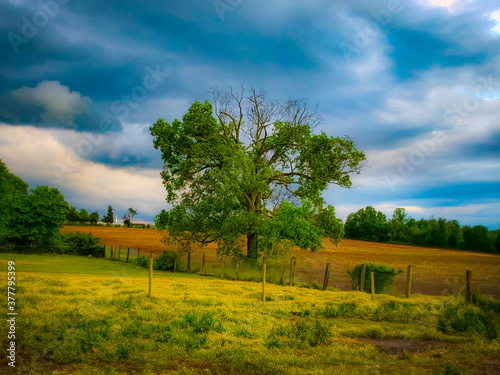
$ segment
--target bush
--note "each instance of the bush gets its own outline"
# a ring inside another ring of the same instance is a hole
[[[154,264],[153,266],[155,270],[160,270],[165,271],[174,270],[174,263],[177,258],[177,253],[172,251],[166,250],[161,254],[158,258],[154,259]]]
[[[99,244],[99,238],[93,236],[89,233],[71,232],[62,236],[62,242],[68,246],[66,252],[72,254],[99,257],[103,257],[103,246]]]
[[[447,334],[461,333],[466,334],[471,334],[476,333],[484,335],[487,339],[494,339],[498,338],[498,326],[494,314],[481,310],[479,307],[468,304],[463,303],[453,306],[447,306],[446,308],[439,318],[437,325],[437,330]]]
[[[371,288],[370,273],[374,271],[375,281],[375,293],[381,293],[389,286],[393,283],[395,277],[403,272],[402,270],[398,270],[394,268],[388,266],[382,265],[377,265],[369,263],[363,263],[366,265],[365,278],[365,291],[369,293],[371,292]],[[353,270],[349,270],[348,273],[351,277],[352,281],[352,287],[355,291],[361,284],[361,276],[362,268],[363,264],[358,264]]]
[[[149,259],[151,259],[147,256],[141,256],[135,259],[135,264],[141,267],[148,268],[149,266]]]

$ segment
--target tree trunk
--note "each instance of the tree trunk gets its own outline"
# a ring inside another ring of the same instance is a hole
[[[251,234],[247,235],[247,258],[252,259],[257,259],[258,257],[258,236],[255,232]]]

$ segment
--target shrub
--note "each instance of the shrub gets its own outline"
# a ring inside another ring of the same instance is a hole
[[[177,258],[177,253],[167,250],[166,249],[159,257],[155,259],[154,260],[153,268],[156,270],[160,270],[165,271],[174,270],[174,263]]]
[[[135,264],[141,267],[148,268],[149,266],[149,259],[151,259],[147,256],[141,256],[135,259]]]
[[[437,330],[447,334],[459,333],[468,334],[478,333],[483,335],[489,339],[494,339],[498,337],[498,325],[493,314],[483,311],[479,307],[463,303],[455,306],[447,306],[439,318],[437,325]]]
[[[62,235],[62,239],[64,244],[68,246],[67,252],[71,254],[82,255],[90,255],[96,257],[103,257],[102,245],[99,244],[99,238],[93,236],[89,233],[74,232],[70,232],[70,233]]]
[[[363,263],[366,265],[365,278],[365,291],[369,293],[371,292],[371,286],[370,273],[374,271],[375,283],[375,292],[380,293],[393,283],[395,277],[403,272],[402,270],[398,270],[394,268],[388,266],[382,265],[377,265],[369,263]],[[361,276],[362,268],[363,264],[358,264],[353,270],[349,270],[348,273],[351,277],[353,290],[357,289],[357,287],[361,285]]]

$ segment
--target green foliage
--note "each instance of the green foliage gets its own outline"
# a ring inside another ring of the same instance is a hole
[[[495,314],[483,310],[480,307],[465,303],[462,303],[457,305],[448,305],[438,319],[437,327],[438,331],[448,334],[465,334],[469,335],[475,333],[483,335],[489,339],[494,339],[498,338],[499,331],[498,318]]]
[[[182,316],[182,319],[180,324],[181,328],[185,328],[190,327],[193,333],[198,334],[207,333],[212,330],[216,332],[223,332],[223,328],[221,322],[215,320],[210,312],[204,312],[202,316],[200,317],[193,313],[189,313]]]
[[[215,98],[215,110],[209,102],[194,102],[181,121],[176,119],[170,124],[160,119],[150,128],[155,148],[161,150],[164,167],[161,175],[167,191],[167,201],[175,205],[170,212],[162,212],[154,222],[159,229],[167,229],[173,241],[182,240],[195,241],[202,245],[215,241],[219,247],[219,253],[238,254],[246,244],[241,241],[241,236],[247,236],[247,257],[257,259],[259,250],[272,254],[280,250],[280,242],[291,240],[301,248],[315,250],[321,247],[321,236],[325,235],[337,243],[342,235],[342,224],[335,218],[332,206],[324,209],[321,194],[331,182],[342,187],[351,187],[350,174],[359,172],[365,158],[364,153],[357,150],[349,138],[329,137],[323,133],[314,135],[312,128],[320,119],[315,112],[308,109],[305,101],[290,101],[283,105],[267,99],[264,93],[253,89],[249,97],[214,92]],[[287,205],[285,200],[297,204],[300,200],[304,208]],[[283,227],[283,222],[291,223],[290,227]],[[260,237],[266,242],[259,246]],[[282,217],[275,217],[280,210]]]
[[[118,360],[120,360],[125,361],[129,359],[130,353],[130,351],[129,346],[123,343],[119,343],[115,353]]]
[[[21,199],[17,200],[11,204],[8,226],[10,230],[8,237],[9,241],[13,242],[19,245],[28,245],[32,247],[47,246],[57,244],[59,240],[59,229],[66,218],[69,207],[62,194],[55,188],[50,188],[47,186],[38,186],[34,189],[30,190],[31,194]]]
[[[364,263],[366,265],[365,282],[365,291],[370,294],[371,290],[371,281],[370,276],[371,272],[374,272],[375,284],[375,293],[382,293],[388,286],[392,285],[395,277],[403,272],[402,270],[398,270],[394,268],[384,265],[377,265],[369,263]],[[356,266],[353,270],[349,270],[348,272],[351,277],[353,290],[354,290],[361,285],[361,276],[363,263]]]
[[[9,220],[12,214],[12,206],[18,201],[23,199],[28,196],[28,184],[23,181],[22,179],[11,173],[2,161],[0,159],[0,213],[1,211],[0,220],[0,245],[2,245],[6,240],[11,230],[9,227]]]
[[[111,205],[108,205],[107,213],[101,220],[108,225],[112,224],[114,221],[114,214],[113,209]]]
[[[136,264],[141,267],[148,268],[149,266],[149,261],[150,257],[146,256],[140,256],[135,259],[135,264]]]
[[[381,242],[385,240],[387,235],[387,217],[381,212],[375,210],[372,206],[368,206],[364,209],[361,209],[354,213],[348,215],[345,225],[345,233],[347,238],[373,241],[377,242],[377,241]]]
[[[177,258],[177,253],[176,253],[172,251],[166,250],[159,256],[160,257],[154,258],[153,267],[155,270],[167,271],[174,270],[174,263]]]
[[[89,233],[75,232],[71,232],[66,234],[62,235],[62,239],[63,243],[69,247],[66,251],[71,254],[99,257],[103,257],[102,245],[99,244],[99,238],[93,236]]]

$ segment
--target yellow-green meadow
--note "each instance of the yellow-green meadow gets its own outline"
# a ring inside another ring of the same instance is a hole
[[[270,284],[266,286],[267,301],[262,303],[262,283],[235,281],[182,273],[154,272],[152,298],[148,297],[148,270],[134,266],[102,259],[68,256],[0,254],[0,267],[6,271],[8,260],[16,263],[16,369],[23,374],[360,374],[433,374],[496,373],[500,368],[500,347],[497,336],[491,332],[498,326],[485,320],[498,318],[498,304],[492,300],[483,301],[482,307],[464,304],[462,297],[446,297],[415,295],[408,299],[378,294],[373,302],[369,293],[328,291]],[[7,327],[4,319],[2,339],[3,347],[8,344]],[[473,323],[463,327],[460,318],[465,314]],[[1,307],[7,312],[7,300],[5,296]]]

